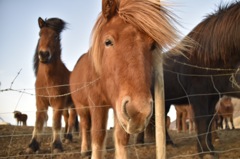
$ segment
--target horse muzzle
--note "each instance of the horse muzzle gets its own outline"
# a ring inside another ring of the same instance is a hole
[[[152,99],[148,100],[142,100],[135,101],[131,100],[131,97],[127,96],[126,96],[122,98],[122,101],[120,107],[116,108],[118,109],[117,112],[118,119],[120,123],[123,128],[127,133],[132,134],[139,133],[145,130],[145,129],[149,123],[151,117],[153,113],[153,104]]]
[[[40,61],[40,62],[45,63],[49,63],[51,59],[51,55],[49,51],[41,51],[38,53],[38,57]]]

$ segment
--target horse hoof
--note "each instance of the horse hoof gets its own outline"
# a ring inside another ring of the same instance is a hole
[[[27,148],[26,151],[27,154],[33,154],[34,152],[31,148]]]
[[[216,137],[215,142],[219,142],[220,140],[221,139],[217,138]]]
[[[63,150],[55,148],[54,150],[53,148],[53,153],[56,154],[62,152]]]
[[[210,154],[205,154],[203,157],[203,159],[214,159],[218,156],[213,157],[215,156]]]
[[[72,141],[68,139],[65,139],[64,142],[66,144],[73,142]]]
[[[81,156],[82,158],[86,158],[90,157],[92,152],[90,151],[84,151],[86,152],[81,152]]]
[[[53,154],[54,153],[58,153],[63,151],[63,149],[61,141],[57,140],[55,140],[52,145]]]

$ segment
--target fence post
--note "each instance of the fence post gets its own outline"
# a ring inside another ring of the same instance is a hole
[[[155,61],[155,81],[154,85],[155,103],[155,121],[156,133],[155,131],[156,137],[156,159],[166,159],[166,140],[165,114],[165,109],[164,92],[164,88],[163,69],[162,59],[159,55],[160,58],[155,58],[159,60]]]

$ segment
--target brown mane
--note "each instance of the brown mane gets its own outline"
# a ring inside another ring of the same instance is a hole
[[[154,2],[150,0],[132,0],[130,1],[118,1],[119,4],[117,5],[118,9],[118,16],[126,22],[131,24],[146,33],[155,40],[156,44],[160,50],[159,53],[161,53],[162,47],[166,49],[173,45],[177,43],[178,36],[176,29],[169,21],[175,21],[170,12],[165,8],[163,6],[160,2]],[[100,37],[99,37],[102,27],[106,25],[107,21],[101,13],[92,31],[92,37],[90,53],[93,59],[93,61],[96,71],[99,72],[99,68],[101,64],[102,53],[99,46],[100,44]],[[181,48],[180,44],[178,47]]]
[[[240,41],[239,37],[240,33],[239,25],[240,23],[240,2],[236,2],[229,5],[220,5],[218,9],[215,13],[210,14],[190,32],[187,36],[194,40],[197,44],[194,49],[187,53],[191,60],[200,64],[204,64],[210,66],[213,61],[216,62],[222,61],[226,64],[230,58],[234,58],[236,56],[240,56],[235,54],[236,52],[240,53],[239,41]]]

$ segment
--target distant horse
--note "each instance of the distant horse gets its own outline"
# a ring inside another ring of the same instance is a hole
[[[239,89],[240,75],[239,73],[240,65],[240,2],[236,2],[231,4],[219,7],[218,11],[209,15],[190,32],[187,36],[193,39],[197,44],[193,47],[187,47],[183,54],[178,54],[173,50],[171,50],[163,56],[164,60],[164,78],[166,113],[169,111],[171,104],[186,104],[190,103],[192,105],[195,116],[195,122],[198,134],[198,149],[201,157],[214,157],[214,148],[211,141],[212,135],[210,132],[213,121],[213,115],[215,111],[215,106],[219,98],[222,94],[226,94],[229,96],[240,97]]]
[[[190,133],[194,131],[194,114],[192,108],[192,106],[188,104],[184,105],[175,105],[176,113],[177,117],[176,118],[176,123],[177,131],[179,132],[183,131],[184,132],[186,132],[188,128],[189,132]],[[187,127],[187,120],[189,120],[189,127]]]
[[[22,122],[24,127],[25,126],[27,125],[27,118],[28,118],[27,114],[23,114],[19,111],[15,111],[13,112],[14,114],[14,119],[15,117],[17,121],[17,125],[20,125],[21,127],[21,122]]]
[[[28,147],[27,152],[30,153],[37,151],[40,147],[38,139],[42,131],[44,123],[47,118],[47,111],[49,106],[52,106],[53,110],[53,122],[52,126],[53,134],[53,139],[52,148],[53,152],[58,152],[63,150],[62,143],[60,138],[61,132],[61,121],[62,113],[64,116],[68,133],[64,135],[69,137],[71,140],[71,130],[74,123],[76,114],[74,109],[71,109],[70,113],[74,114],[69,116],[68,112],[68,108],[72,106],[69,85],[70,72],[64,64],[61,59],[61,52],[60,35],[61,31],[65,29],[66,24],[63,20],[56,18],[52,18],[44,20],[39,17],[38,22],[40,28],[39,39],[34,57],[34,66],[36,78],[35,86],[36,88],[36,109],[37,107],[35,126],[33,132],[32,139]]]
[[[228,122],[229,120],[231,123],[232,129],[235,129],[233,122],[233,113],[234,109],[231,99],[231,97],[226,96],[222,96],[224,97],[220,98],[216,105],[216,114],[217,118],[216,119],[216,123],[217,127],[221,127],[219,128],[223,129],[223,119],[225,122],[225,129],[230,129]]]
[[[80,118],[81,124],[82,139],[81,150],[82,153],[86,152],[90,147],[87,139],[90,138],[90,129],[91,135],[92,159],[99,159],[103,157],[105,147],[104,142],[105,141],[108,113],[109,108],[113,108],[115,119],[114,133],[115,143],[115,157],[118,159],[127,159],[127,146],[130,134],[138,133],[144,130],[148,124],[153,111],[153,101],[150,89],[153,75],[153,59],[160,58],[161,49],[176,42],[176,31],[169,20],[170,17],[167,10],[157,2],[150,0],[138,1],[140,0],[123,1],[111,0],[102,0],[102,11],[92,31],[92,43],[89,52],[80,57],[72,72],[70,80],[70,86],[73,100]],[[155,54],[156,58],[152,58]]]

